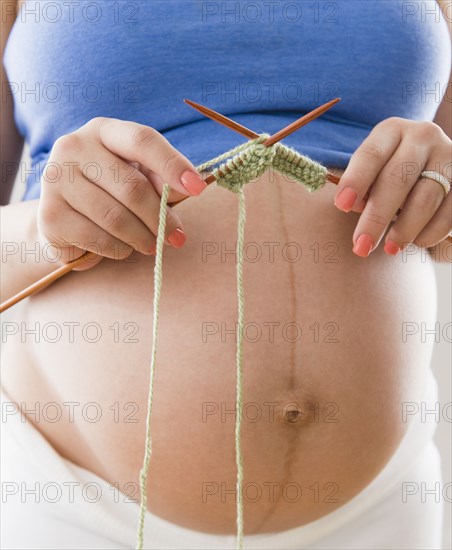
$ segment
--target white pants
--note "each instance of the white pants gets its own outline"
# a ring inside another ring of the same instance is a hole
[[[13,407],[6,395],[2,394],[1,449],[2,512],[1,516],[1,547],[7,549],[126,549],[135,547],[138,513],[138,506],[104,480],[62,458],[40,433]],[[442,513],[442,499],[427,491],[442,483],[439,453],[432,441],[435,425],[412,421],[396,452],[382,471],[364,490],[343,506],[318,520],[301,527],[272,534],[245,536],[244,549],[305,549],[318,550],[361,549],[384,550],[441,549]],[[147,512],[145,527],[145,549],[235,549],[235,537],[211,535],[182,528]],[[426,402],[436,401],[436,384],[433,378]]]

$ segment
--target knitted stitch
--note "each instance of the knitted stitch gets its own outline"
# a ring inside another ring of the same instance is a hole
[[[267,147],[262,144],[271,136],[263,134],[258,138],[247,142],[201,166],[203,169],[218,163],[226,158],[230,158],[212,172],[216,179],[216,184],[237,193],[245,184],[257,179],[270,167],[303,185],[311,192],[315,191],[325,184],[327,175],[327,168],[302,155],[295,150],[280,143]]]
[[[247,142],[197,167],[200,172],[221,162],[227,160],[212,171],[218,185],[238,194],[239,204],[237,251],[237,286],[238,330],[236,361],[236,422],[235,437],[237,480],[236,486],[237,494],[236,498],[237,510],[236,524],[237,528],[237,549],[242,550],[243,546],[243,463],[241,447],[241,421],[243,397],[242,379],[243,375],[243,339],[244,317],[243,258],[245,221],[246,221],[245,198],[242,186],[260,177],[270,167],[303,185],[312,193],[326,184],[327,169],[296,151],[280,143],[265,148],[263,142],[270,136],[263,134],[258,138]],[[142,468],[140,472],[140,508],[137,538],[137,550],[143,549],[145,511],[147,507],[146,487],[148,470],[152,452],[151,419],[158,330],[159,308],[163,278],[163,247],[165,235],[168,196],[170,192],[170,186],[165,182],[161,198],[154,273],[154,293],[152,347],[146,429],[145,452]]]

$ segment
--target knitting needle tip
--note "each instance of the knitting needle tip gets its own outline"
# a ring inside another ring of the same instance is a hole
[[[324,113],[330,109],[342,99],[336,98],[321,106],[308,113],[289,125],[278,132],[269,138],[264,143],[265,146],[270,146],[280,141],[322,115]]]
[[[184,99],[184,102],[205,116],[241,134],[250,139],[254,139],[260,136],[259,135],[240,124],[220,114],[215,111],[197,103],[190,100]]]

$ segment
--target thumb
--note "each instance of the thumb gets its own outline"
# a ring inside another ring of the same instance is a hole
[[[73,264],[73,271],[86,271],[97,265],[103,258],[103,256],[100,256],[92,252],[86,251],[79,249],[75,249],[80,252],[80,255],[76,258],[72,260],[69,264]]]

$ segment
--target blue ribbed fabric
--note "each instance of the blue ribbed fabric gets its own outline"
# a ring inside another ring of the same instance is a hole
[[[432,120],[446,89],[451,59],[448,29],[435,0],[407,1],[390,0],[288,1],[279,0],[255,1],[145,0],[141,1],[85,0],[27,0],[13,29],[5,54],[5,64],[15,101],[15,120],[30,146],[34,172],[28,176],[25,200],[40,196],[39,176],[57,137],[75,130],[95,116],[115,117],[152,126],[164,134],[169,141],[197,165],[240,143],[244,138],[205,119],[182,102],[185,97],[210,106],[258,132],[273,133],[306,112],[339,95],[343,101],[332,110],[285,141],[326,166],[345,167],[351,155],[376,123],[392,115],[418,120]]]

